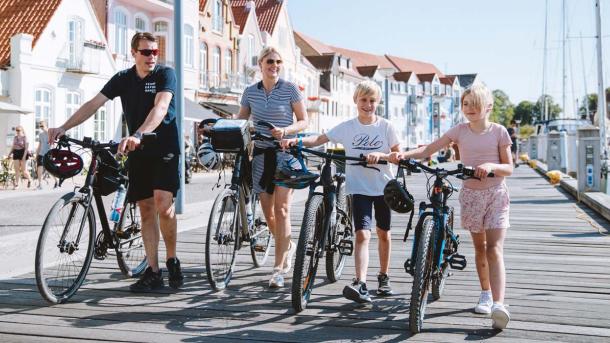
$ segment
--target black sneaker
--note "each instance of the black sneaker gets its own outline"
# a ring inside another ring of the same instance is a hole
[[[343,296],[348,299],[360,303],[370,303],[371,299],[365,283],[358,279],[354,279],[352,284],[345,286],[343,290]]]
[[[383,273],[379,273],[377,277],[378,281],[378,288],[376,292],[378,296],[388,296],[393,295],[393,292],[390,285],[390,281],[388,275]]]
[[[164,284],[162,275],[162,271],[160,269],[157,273],[153,272],[152,268],[148,267],[142,275],[139,280],[130,286],[130,290],[135,293],[148,292],[160,289],[164,287]]]
[[[180,265],[180,261],[176,258],[171,258],[166,261],[166,265],[168,272],[168,282],[170,287],[176,289],[180,288],[183,284],[184,277],[182,273]]]

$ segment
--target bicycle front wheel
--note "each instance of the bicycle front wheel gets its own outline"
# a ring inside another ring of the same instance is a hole
[[[238,201],[236,195],[232,190],[226,189],[218,195],[213,205],[208,224],[206,236],[205,254],[206,270],[206,274],[212,288],[217,291],[224,289],[230,282],[235,264],[236,258],[236,253],[239,248],[240,238],[239,232],[238,211]]]
[[[448,228],[445,240],[441,252],[443,260],[441,266],[440,271],[436,277],[432,281],[432,295],[434,300],[438,300],[442,296],[447,280],[449,276],[449,263],[444,260],[445,256],[445,251],[448,251],[450,254],[454,252],[453,240],[450,234],[453,232],[453,212],[452,208],[449,212],[447,226]]]
[[[417,250],[415,258],[414,278],[412,288],[410,306],[410,319],[409,317],[410,331],[413,333],[418,333],[422,330],[426,307],[430,283],[431,272],[433,261],[433,251],[432,247],[434,235],[434,222],[433,217],[429,216],[424,219],[421,231],[417,238],[418,239]]]
[[[328,242],[328,248],[326,258],[326,273],[328,280],[334,283],[339,280],[342,274],[348,255],[344,254],[339,248],[339,246],[351,241],[353,247],[353,228],[351,219],[347,213],[351,213],[349,198],[346,198],[344,208],[337,212],[336,225],[331,229],[330,238]]]
[[[305,309],[309,301],[315,280],[320,256],[318,251],[320,239],[323,231],[325,211],[324,210],[324,199],[322,195],[316,194],[311,197],[308,201],[305,210],[298,242],[293,274],[293,279],[291,291],[291,299],[293,308],[296,312],[300,312]]]
[[[117,238],[115,248],[117,256],[117,262],[122,273],[128,277],[136,277],[142,273],[148,266],[146,255],[141,233],[142,230],[140,212],[135,202],[126,202],[123,208],[122,218],[115,228],[115,233]]]
[[[269,255],[272,236],[266,221],[260,204],[260,200],[258,194],[253,194],[250,203],[246,206],[251,206],[253,215],[253,221],[252,226],[249,230],[250,236],[250,247],[252,259],[254,264],[257,268],[264,265]]]
[[[95,235],[95,218],[92,209],[87,207],[82,197],[78,196],[74,193],[68,193],[55,203],[48,214],[41,230],[36,248],[35,271],[37,286],[40,293],[46,301],[53,304],[65,302],[75,294],[84,281],[92,260]]]

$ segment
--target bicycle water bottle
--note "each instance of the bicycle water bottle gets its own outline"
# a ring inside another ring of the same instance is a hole
[[[115,195],[114,201],[113,201],[111,209],[110,219],[111,221],[116,223],[119,221],[126,194],[126,189],[124,185],[120,185]]]

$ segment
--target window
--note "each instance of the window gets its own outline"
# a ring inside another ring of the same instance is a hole
[[[135,28],[137,32],[148,32],[147,27],[147,20],[142,16],[139,15],[135,17]]]
[[[160,21],[156,22],[154,26],[155,26],[155,32],[168,32],[168,23],[163,21]]]
[[[225,66],[224,70],[227,75],[231,74],[232,72],[232,51],[229,49],[227,49],[225,53]]]
[[[221,49],[217,46],[214,50],[212,67],[211,76],[213,84],[217,87],[219,84],[220,67],[221,63]]]
[[[250,34],[248,38],[248,48],[247,46],[248,51],[247,56],[248,60],[247,64],[251,66],[256,66],[257,64],[257,56],[255,56],[255,39],[254,35]]]
[[[106,109],[105,107],[101,107],[97,112],[94,117],[94,139],[100,141],[106,141]]]
[[[214,1],[213,14],[213,30],[214,30],[221,33],[223,32],[223,13],[222,7],[223,9],[222,1],[220,0],[216,0]]]
[[[83,43],[83,29],[84,23],[83,19],[79,18],[71,18],[68,23],[68,41],[69,63],[69,67],[77,67],[82,55]]]
[[[155,36],[157,40],[159,52],[158,61],[163,64],[167,62],[166,55],[167,57],[167,41],[168,27],[168,23],[164,21],[158,21],[154,23]]]
[[[41,120],[45,120],[49,126],[54,125],[51,121],[51,91],[47,89],[43,88],[39,88],[35,90],[35,99],[34,103],[35,115],[35,121],[38,122]]]
[[[66,118],[71,117],[81,105],[81,97],[79,92],[73,91],[68,91],[66,94]],[[77,126],[77,127],[70,130],[70,135],[75,138],[80,139],[82,138],[82,125]]]
[[[115,27],[115,50],[117,54],[123,55],[127,55],[127,16],[124,12],[120,10],[116,10],[114,15]]]
[[[208,51],[207,44],[201,41],[200,46],[200,87],[203,88],[207,88],[207,57]]]
[[[185,64],[188,66],[193,67],[194,65],[194,31],[193,27],[189,25],[185,25],[184,27],[185,39]]]

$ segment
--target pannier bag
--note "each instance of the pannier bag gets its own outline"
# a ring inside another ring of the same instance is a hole
[[[219,119],[210,130],[210,135],[211,143],[215,151],[220,152],[239,152],[245,150],[250,141],[249,124],[247,120]]]

